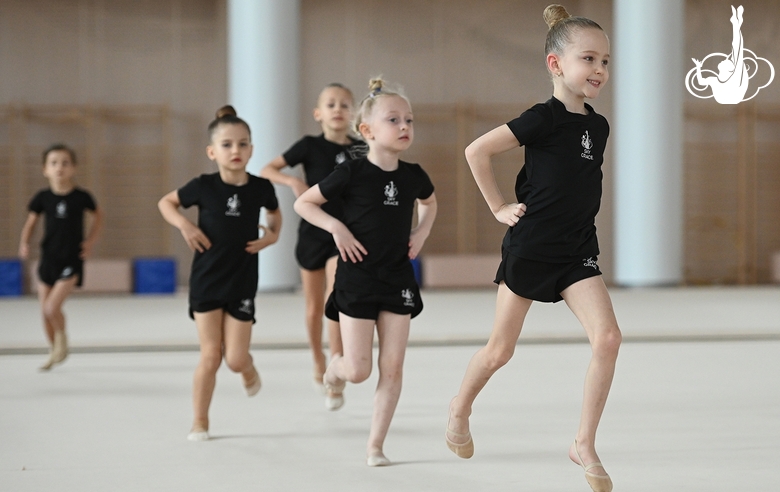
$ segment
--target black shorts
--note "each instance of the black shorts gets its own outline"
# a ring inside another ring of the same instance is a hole
[[[242,299],[244,300],[234,301],[190,301],[189,316],[194,319],[194,312],[203,313],[218,309],[221,309],[237,320],[242,321],[250,321],[254,324],[256,321],[254,317],[255,311],[254,298]]]
[[[339,254],[338,250],[333,239],[332,235],[320,229],[316,231],[300,231],[299,234],[295,252],[296,259],[300,267],[306,270],[319,270],[324,268],[329,259]],[[314,228],[314,226],[309,227]]]
[[[388,311],[400,315],[410,314],[413,319],[424,309],[418,286],[414,284],[408,288],[399,288],[397,293],[387,293],[377,294],[352,292],[334,289],[326,302],[325,313],[326,317],[335,321],[339,321],[339,312],[353,318],[377,320],[380,311]]]
[[[38,276],[43,283],[49,286],[53,286],[57,281],[68,279],[75,276],[77,277],[76,286],[82,286],[83,280],[83,260],[78,258],[67,260],[54,259],[54,260],[43,257],[40,261],[38,268]]]
[[[498,284],[503,281],[512,292],[521,297],[542,302],[557,302],[563,299],[560,294],[565,289],[579,281],[602,274],[596,262],[598,257],[591,257],[574,262],[560,263],[541,262],[517,257],[504,250],[494,282]]]

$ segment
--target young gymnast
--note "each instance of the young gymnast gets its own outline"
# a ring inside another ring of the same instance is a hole
[[[45,218],[45,228],[38,268],[37,292],[41,307],[45,331],[51,348],[48,361],[39,369],[46,371],[65,360],[68,355],[65,317],[62,311],[63,303],[76,287],[82,285],[84,260],[89,257],[102,225],[102,213],[97,207],[93,198],[89,192],[77,186],[74,181],[77,162],[75,152],[65,144],[54,144],[43,152],[43,174],[49,182],[49,188],[39,191],[28,204],[29,213],[21,234],[19,257],[24,260],[29,257],[29,241],[41,213]],[[84,213],[92,215],[92,223],[84,239]]]
[[[327,301],[326,312],[328,318],[340,321],[344,354],[333,357],[323,378],[324,385],[337,395],[342,395],[346,382],[358,383],[366,380],[372,371],[372,348],[375,325],[379,342],[379,379],[375,394],[373,416],[367,447],[367,466],[385,466],[391,463],[383,453],[383,444],[400,395],[403,365],[411,318],[422,312],[422,304],[410,261],[417,256],[430,232],[436,213],[436,201],[431,181],[420,165],[399,161],[399,154],[409,148],[414,138],[411,105],[405,97],[396,92],[386,90],[382,79],[371,79],[369,94],[360,105],[354,126],[368,144],[368,156],[338,165],[333,173],[303,193],[295,203],[295,209],[305,220],[331,233],[340,254],[333,291]],[[328,214],[320,207],[336,197],[344,202],[343,220]],[[418,226],[412,229],[415,202],[418,207]]]
[[[608,79],[609,40],[598,24],[584,17],[570,17],[562,6],[552,5],[544,10],[544,19],[550,27],[545,47],[547,67],[553,78],[553,96],[547,102],[535,105],[516,119],[481,136],[466,148],[467,160],[484,198],[497,220],[510,226],[502,243],[502,260],[495,279],[498,286],[495,323],[487,345],[476,353],[470,361],[457,396],[451,402],[445,439],[449,448],[461,458],[471,458],[474,448],[468,421],[474,400],[493,374],[512,357],[526,315],[533,301],[556,302],[563,299],[582,324],[591,344],[592,358],[586,374],[581,419],[575,439],[569,450],[570,459],[584,468],[587,481],[595,492],[610,491],[613,483],[601,464],[595,449],[596,432],[612,382],[621,336],[608,293],[596,261],[598,249],[594,219],[600,205],[602,181],[601,167],[609,129],[606,119],[595,112],[584,100],[596,98]],[[525,145],[525,165],[518,174],[516,185],[517,203],[506,203],[497,185],[492,169],[492,157],[519,146]]]
[[[349,159],[352,148],[363,143],[350,137],[350,126],[354,104],[352,92],[341,84],[334,83],[325,87],[319,95],[317,105],[313,112],[314,120],[321,124],[322,132],[319,136],[305,136],[283,154],[275,158],[261,170],[260,175],[277,184],[289,186],[297,198],[310,187],[316,184],[333,171],[337,165]],[[299,264],[306,308],[305,319],[314,366],[314,382],[318,391],[325,392],[322,380],[326,367],[326,358],[322,349],[323,318],[325,301],[332,290],[338,253],[332,235],[304,220],[300,220],[296,250],[296,258]],[[343,353],[338,321],[328,320],[328,335],[331,357]],[[323,210],[337,218],[341,217],[342,207],[340,200],[334,198],[323,205]],[[326,408],[336,411],[343,403],[343,397],[326,392]],[[304,165],[305,181],[280,171],[287,166]]]
[[[194,375],[193,394],[194,420],[188,439],[196,441],[209,439],[208,412],[216,381],[216,374],[223,357],[231,370],[241,374],[247,395],[252,397],[260,390],[261,380],[250,355],[251,329],[254,322],[254,302],[258,278],[257,252],[277,241],[281,226],[281,217],[273,185],[265,179],[247,174],[246,167],[253,151],[249,126],[239,117],[231,106],[224,106],[209,126],[210,143],[207,148],[207,156],[217,164],[218,173],[200,175],[182,187],[167,194],[158,203],[159,210],[166,221],[180,230],[187,244],[194,252],[190,278],[189,311],[196,324],[200,345],[200,359]],[[187,208],[193,205],[198,205],[198,225],[193,224],[179,211],[179,207]],[[261,208],[266,208],[267,226],[259,225]]]

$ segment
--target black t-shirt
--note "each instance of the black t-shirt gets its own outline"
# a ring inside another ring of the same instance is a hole
[[[532,260],[558,263],[575,261],[597,255],[599,251],[594,218],[599,210],[602,191],[602,174],[601,167],[609,131],[608,121],[586,104],[587,115],[568,112],[563,104],[554,97],[544,103],[537,104],[507,124],[521,146],[525,145],[525,165],[518,174],[515,189],[518,202],[527,204],[527,212],[514,227],[509,227],[502,246],[515,256]]]
[[[279,208],[273,185],[266,179],[248,175],[249,180],[245,185],[237,186],[224,183],[218,173],[202,175],[192,180],[177,191],[182,207],[198,206],[198,226],[210,240],[212,247],[202,253],[195,251],[190,278],[190,301],[235,301],[254,297],[257,289],[258,273],[257,254],[251,254],[245,251],[246,243],[258,239],[258,225],[262,206],[271,211]]]
[[[49,189],[40,190],[33,198],[28,205],[29,211],[38,214],[44,213],[45,219],[45,228],[44,237],[41,243],[42,258],[58,260],[69,260],[78,258],[81,252],[81,244],[84,238],[84,210],[96,211],[96,205],[92,196],[86,191],[77,187],[66,195],[57,195]]]
[[[340,164],[353,158],[352,153],[356,148],[366,146],[362,141],[351,139],[351,144],[343,145],[329,141],[325,138],[323,133],[318,136],[306,136],[297,142],[282,155],[288,166],[294,167],[301,163],[304,167],[306,184],[311,187],[318,183],[327,176]],[[342,205],[340,200],[336,199],[325,204],[322,209],[334,217],[340,218],[342,213]],[[328,233],[301,219],[299,226],[299,234],[318,234],[323,235]]]
[[[319,183],[321,192],[326,199],[341,198],[344,204],[343,222],[368,253],[360,263],[345,262],[339,258],[335,284],[339,290],[379,293],[394,292],[398,286],[406,286],[415,279],[408,255],[415,200],[429,198],[435,189],[426,172],[418,165],[400,161],[397,170],[386,172],[365,158],[345,162],[336,168],[333,173]]]

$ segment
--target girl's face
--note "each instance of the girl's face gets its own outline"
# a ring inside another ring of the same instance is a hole
[[[610,58],[609,51],[609,42],[603,31],[592,28],[578,30],[573,33],[571,41],[566,47],[563,56],[548,54],[548,66],[554,75],[561,75],[554,77],[555,84],[563,84],[559,87],[567,94],[579,98],[587,98],[592,99],[597,97],[609,78],[608,63]]]
[[[70,182],[75,174],[75,165],[69,152],[64,150],[55,150],[49,152],[46,157],[43,170],[43,175],[51,182],[58,184]]]
[[[323,126],[323,130],[328,129],[334,131],[346,131],[349,127],[352,118],[353,104],[353,98],[351,93],[347,89],[336,87],[328,87],[322,91],[319,97],[318,104],[314,111],[314,119]]]
[[[248,130],[242,124],[220,124],[213,133],[211,143],[207,148],[207,154],[210,159],[216,162],[220,170],[233,171],[244,171],[252,154],[253,148]]]
[[[396,95],[381,96],[375,103],[369,119],[361,124],[361,132],[370,147],[377,147],[381,150],[399,153],[409,148],[414,139],[413,117],[410,105],[404,98]]]

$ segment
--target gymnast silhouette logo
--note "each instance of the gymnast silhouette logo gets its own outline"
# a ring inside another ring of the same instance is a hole
[[[236,193],[232,197],[228,198],[227,202],[227,206],[228,210],[224,214],[228,216],[238,217],[240,216],[240,212],[238,209],[241,203]]]
[[[386,185],[384,189],[384,193],[387,199],[382,203],[385,205],[398,206],[397,196],[399,191],[392,180],[388,185]]]
[[[253,299],[243,299],[241,302],[241,306],[238,311],[248,314],[253,314]]]
[[[335,161],[336,165],[337,165],[341,164],[347,160],[347,158],[345,154],[345,152],[341,152],[336,156]]]
[[[580,157],[590,160],[593,160],[593,154],[592,156],[591,151],[593,144],[588,132],[587,129],[584,135],[583,135],[581,140],[581,144],[584,150]]]
[[[404,302],[404,306],[410,307],[414,307],[414,294],[411,289],[406,289],[402,290],[401,295],[405,300]]]
[[[732,15],[730,19],[732,26],[732,50],[730,54],[716,53],[710,54],[702,60],[692,59],[695,65],[687,74],[685,80],[686,89],[695,97],[705,99],[713,96],[719,104],[737,104],[751,99],[757,95],[760,90],[766,87],[774,80],[774,67],[770,62],[744,47],[742,34],[740,29],[742,25],[744,8],[740,5],[736,10],[732,5]],[[754,92],[746,97],[750,80],[758,74],[761,62],[765,63],[769,70],[768,81],[762,85],[755,88]],[[711,58],[715,60],[721,59],[717,66],[718,72],[702,68],[705,62]],[[707,87],[711,88],[713,94],[705,95],[697,94],[707,92]]]
[[[64,200],[57,203],[56,208],[56,218],[67,218],[67,204]]]

